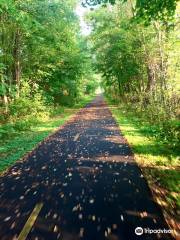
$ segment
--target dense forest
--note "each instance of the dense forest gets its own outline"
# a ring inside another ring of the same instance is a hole
[[[134,129],[132,136],[132,148],[135,153],[143,155],[143,161],[152,168],[144,173],[158,181],[163,188],[167,188],[165,193],[167,197],[166,206],[177,216],[177,208],[180,204],[177,187],[179,162],[178,164],[180,128],[179,119],[180,115],[179,108],[180,100],[179,96],[180,60],[180,2],[176,0],[76,0],[0,0],[0,141],[3,146],[0,150],[0,156],[4,159],[0,163],[0,171],[5,169],[31,149],[54,129],[67,120],[66,115],[71,115],[76,110],[82,107],[95,96],[97,89],[101,90],[111,110],[123,131],[123,123],[135,126],[139,129],[144,126],[142,134],[148,137],[147,144],[143,137],[142,142],[135,142],[139,137]],[[83,9],[84,24],[91,30],[86,34],[82,34],[81,20],[77,12],[77,6]],[[125,126],[125,136],[132,133],[132,129],[126,131]],[[153,141],[149,146],[149,138]],[[36,130],[38,125],[41,130]],[[153,154],[153,158],[148,157]]]
[[[146,11],[147,17],[143,16],[141,9],[136,11],[136,7],[131,0],[124,3],[117,1],[117,4],[99,8],[88,16],[88,20],[93,29],[90,38],[92,46],[92,53],[95,53],[95,65],[96,71],[102,75],[102,84],[106,94],[116,101],[120,100],[124,102],[138,114],[152,124],[158,124],[161,129],[160,133],[164,139],[172,141],[174,144],[178,143],[178,110],[179,98],[178,94],[179,88],[178,83],[180,75],[180,54],[179,50],[180,46],[179,36],[180,32],[179,17],[180,5],[178,5],[176,12],[174,16],[165,15],[159,15],[159,18],[154,18]]]
[[[1,29],[0,50],[0,59],[1,85],[0,89],[1,101],[1,123],[16,122],[20,120],[22,124],[33,121],[45,112],[52,110],[54,106],[66,104],[72,105],[84,94],[93,92],[98,84],[94,73],[101,75],[103,88],[106,94],[115,100],[121,99],[133,108],[151,123],[158,123],[163,130],[161,134],[165,139],[169,139],[176,144],[178,136],[178,126],[177,122],[178,114],[178,79],[180,75],[179,56],[179,13],[180,7],[176,1],[155,2],[143,1],[83,1],[81,5],[92,10],[85,19],[91,27],[91,33],[88,37],[82,36],[78,17],[75,12],[76,6],[81,2],[72,0],[64,1],[16,1],[10,0],[6,1],[0,0],[0,25]]]
[[[80,34],[80,28],[78,16],[75,12],[77,1],[56,1],[40,0],[28,1],[0,0],[0,26],[1,30],[0,41],[0,62],[1,84],[0,88],[1,102],[1,123],[9,122],[13,123],[20,122],[20,128],[26,127],[35,121],[44,114],[47,115],[56,105],[72,105],[77,102],[81,95],[94,91],[95,85],[89,54],[86,41]]]
[[[89,5],[95,10],[86,15],[86,20],[91,28],[91,33],[88,37],[89,44],[91,47],[91,51],[95,72],[101,75],[101,84],[108,103],[112,105],[111,111],[116,119],[132,147],[137,160],[143,171],[159,204],[163,207],[167,222],[175,229],[177,229],[176,223],[180,203],[178,195],[179,170],[179,165],[178,161],[180,142],[179,106],[180,100],[179,96],[180,60],[180,3],[177,1],[120,1],[86,1],[84,6]]]

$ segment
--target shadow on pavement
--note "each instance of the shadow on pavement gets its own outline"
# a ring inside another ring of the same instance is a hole
[[[27,237],[28,240],[39,240],[43,239],[52,240],[56,239],[71,240],[81,239],[88,240],[133,240],[140,239],[144,240],[169,239],[173,239],[170,234],[144,234],[140,236],[135,234],[135,228],[140,227],[148,229],[168,229],[160,210],[153,200],[147,184],[139,168],[134,160],[133,155],[126,141],[119,131],[117,126],[109,111],[101,97],[97,97],[93,102],[79,112],[75,119],[64,126],[62,130],[57,132],[35,150],[25,161],[16,163],[0,180],[0,240],[17,239],[35,206],[41,202],[42,208],[36,220]]]

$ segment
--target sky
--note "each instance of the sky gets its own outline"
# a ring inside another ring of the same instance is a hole
[[[81,31],[83,35],[87,35],[86,36],[90,34],[91,30],[89,26],[88,26],[84,20],[84,15],[90,10],[87,8],[85,8],[79,4],[76,9],[76,14],[79,16],[80,20]]]

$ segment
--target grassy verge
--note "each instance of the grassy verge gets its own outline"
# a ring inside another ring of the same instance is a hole
[[[42,122],[40,122],[34,126],[32,126],[30,130],[13,132],[13,136],[9,136],[7,137],[9,138],[0,140],[0,174],[10,166],[14,164],[14,162],[21,158],[27,153],[31,151],[35,146],[45,138],[59,127],[62,125],[74,114],[82,107],[92,100],[94,96],[86,96],[77,104],[70,108],[60,107],[56,109],[52,116],[52,117],[44,119]]]
[[[156,140],[153,136],[151,126],[147,123],[142,122],[142,119],[136,117],[134,112],[126,108],[126,106],[122,104],[118,105],[111,105],[111,101],[107,100],[113,115],[119,125],[122,132],[128,141],[132,148],[135,155],[135,159],[141,168],[148,182],[154,196],[157,202],[161,205],[166,219],[170,226],[175,230],[175,235],[178,228],[177,224],[178,220],[178,209],[180,209],[180,198],[179,193],[180,175],[178,163],[178,152],[173,150],[170,145],[164,143]]]

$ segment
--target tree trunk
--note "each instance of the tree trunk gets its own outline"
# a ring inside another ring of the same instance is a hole
[[[2,72],[1,77],[1,87],[3,91],[2,98],[3,104],[5,108],[5,113],[9,112],[8,111],[8,98],[6,92],[4,79],[3,74]]]
[[[118,79],[118,94],[121,99],[121,94],[122,96],[121,91],[122,90],[121,87],[120,79]]]
[[[147,70],[148,82],[147,83],[146,92],[152,92],[155,86],[155,81],[156,83],[155,78],[155,73],[152,66],[147,66]]]
[[[20,32],[18,28],[15,33],[15,37],[13,49],[13,55],[14,63],[12,72],[13,80],[14,84],[15,82],[16,90],[16,96],[19,97],[20,91],[19,93],[20,89],[20,77],[21,73],[20,60]]]
[[[155,22],[154,25],[154,27],[156,31],[157,41],[158,45],[159,59],[159,63],[160,75],[159,79],[160,83],[161,96],[161,100],[164,102],[165,101],[164,90],[168,89],[167,88],[167,82],[166,84],[167,78],[167,62],[168,58],[167,54],[165,54],[163,47],[163,45],[166,38],[167,40],[167,28],[166,31],[164,31],[162,30],[160,24],[157,22]]]

